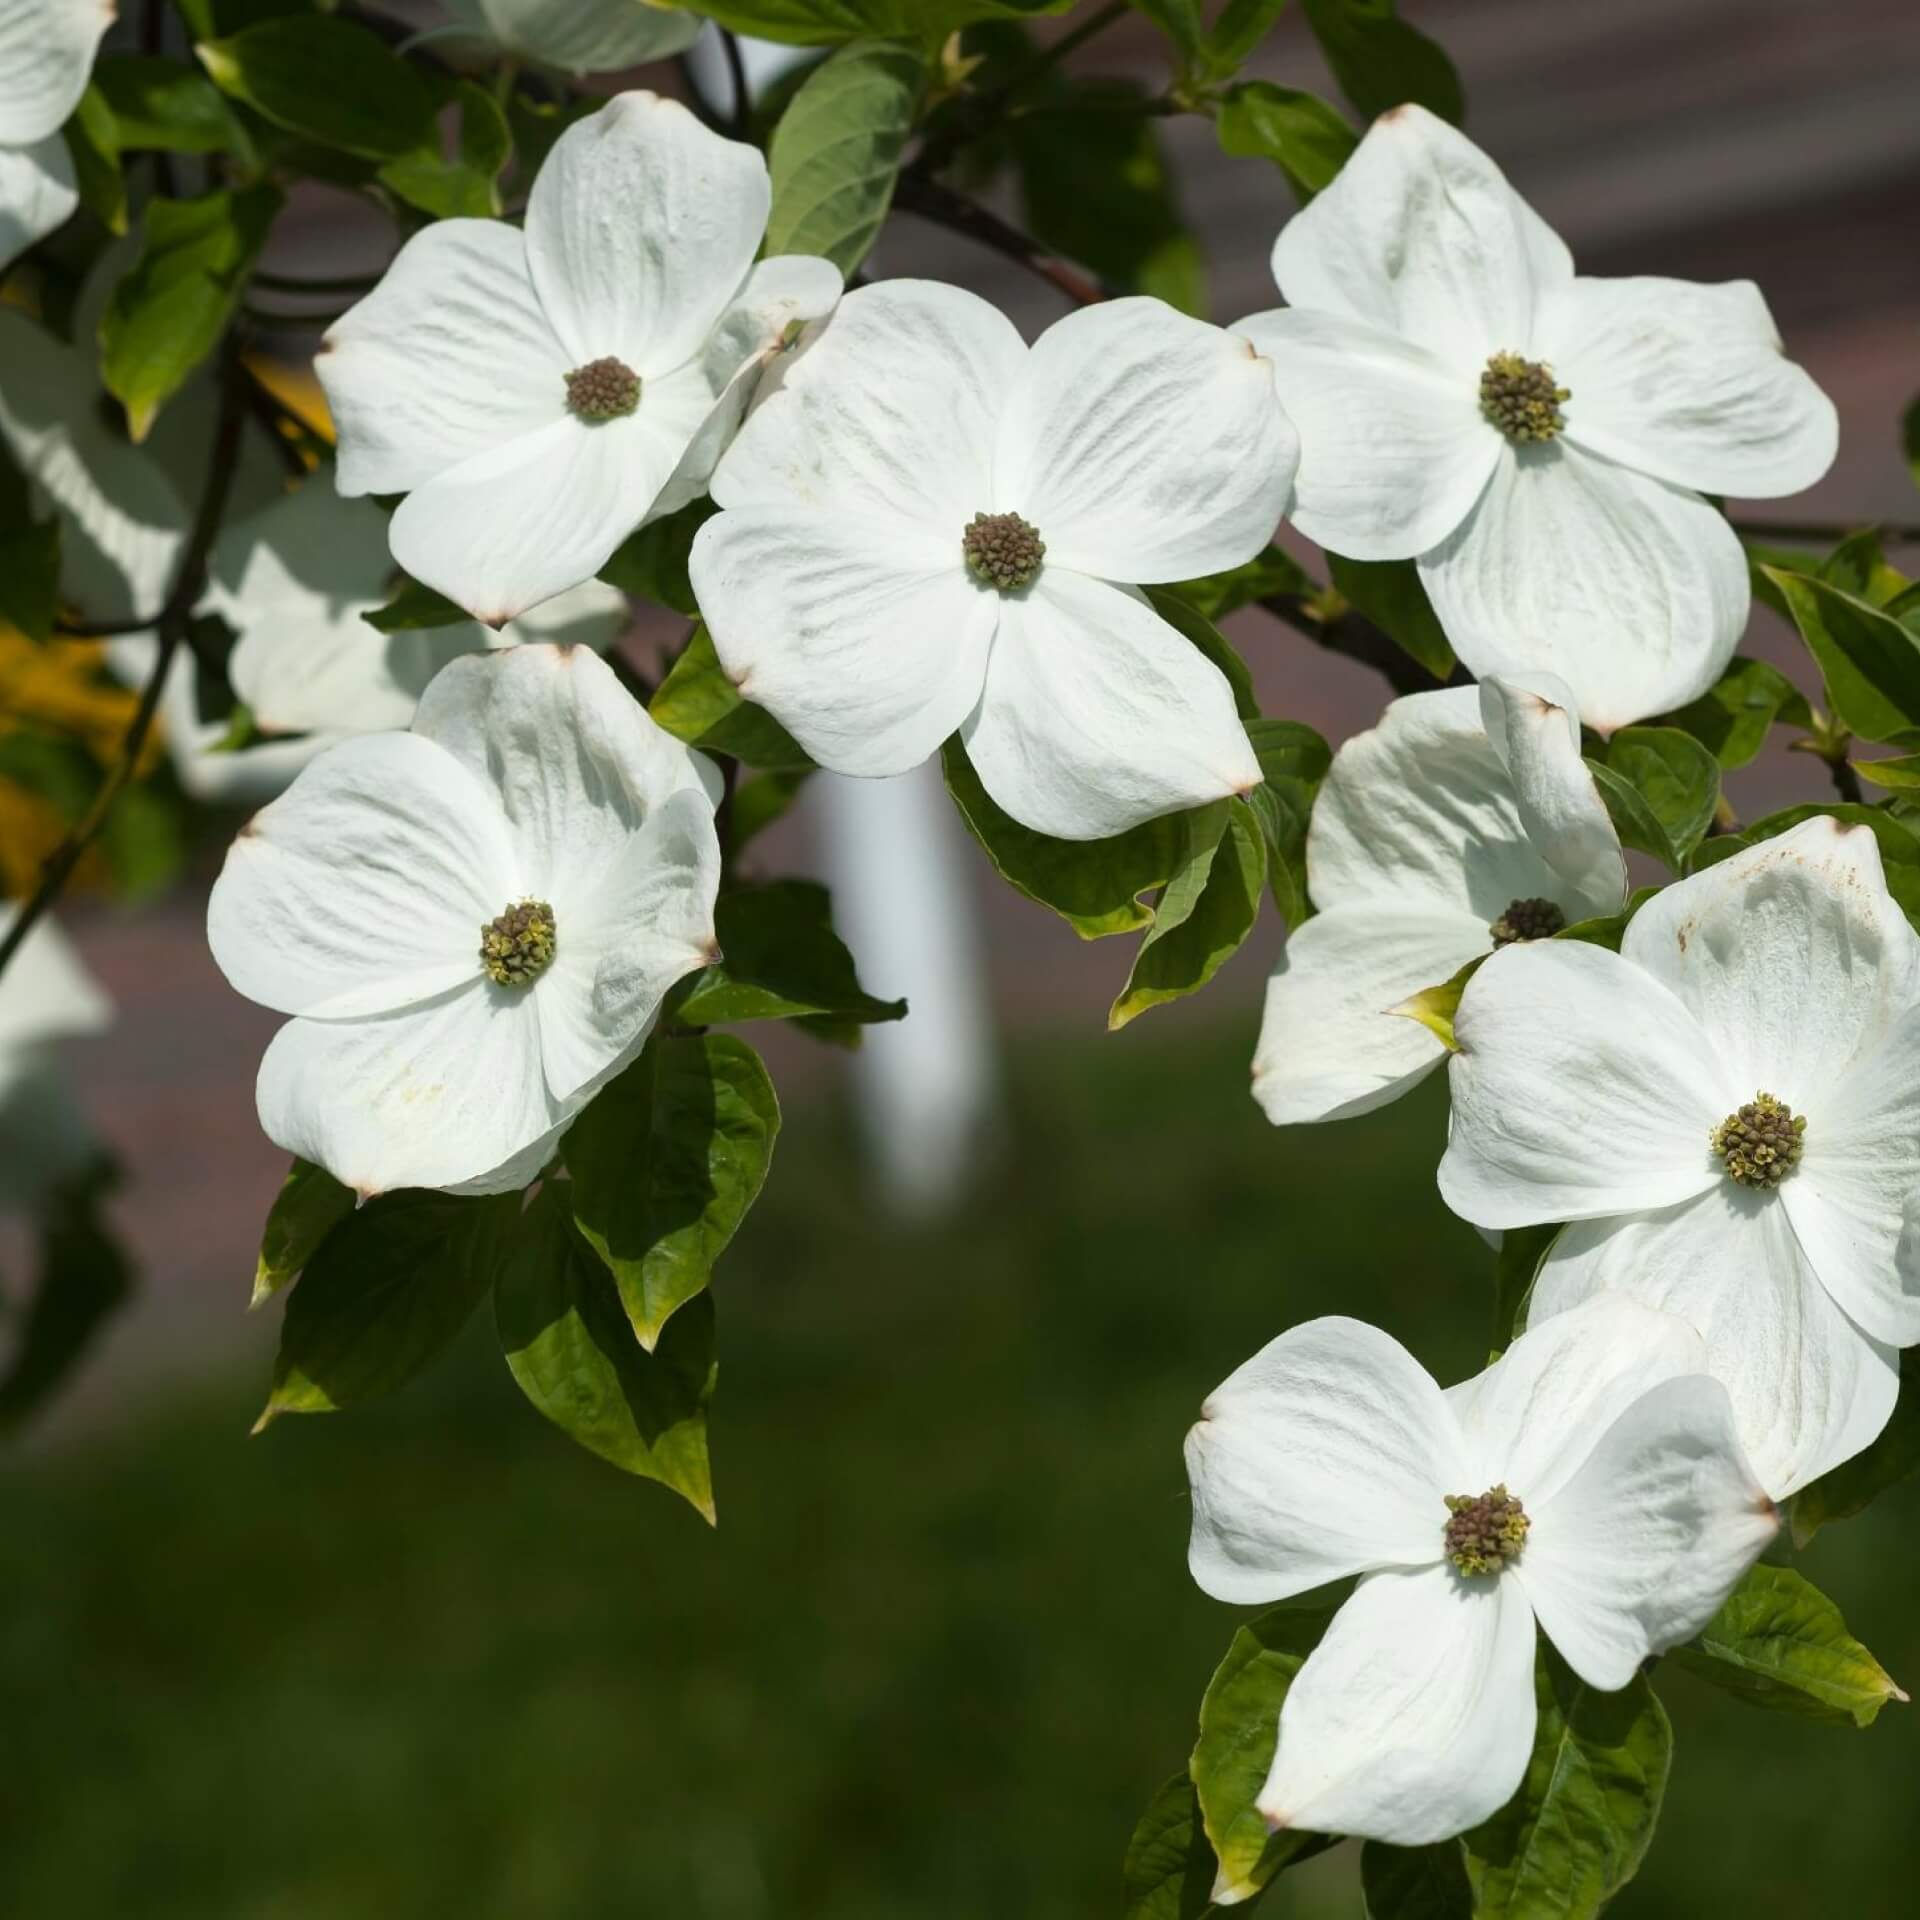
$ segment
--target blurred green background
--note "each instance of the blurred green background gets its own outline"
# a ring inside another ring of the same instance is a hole
[[[1205,1391],[1258,1345],[1296,1320],[1337,1309],[1384,1322],[1447,1379],[1480,1359],[1489,1259],[1432,1191],[1445,1114],[1439,1086],[1361,1122],[1274,1133],[1243,1093],[1251,1028],[1196,1007],[1105,1040],[1022,1042],[998,1176],[954,1225],[913,1235],[872,1217],[848,1183],[844,1118],[822,1092],[788,1090],[789,1124],[765,1198],[721,1268],[723,1376],[715,1417],[721,1527],[581,1454],[519,1402],[481,1316],[457,1355],[391,1405],[244,1437],[264,1381],[230,1377],[0,1474],[0,1723],[11,1756],[0,1785],[0,1913],[35,1920],[325,1920],[454,1915],[490,1920],[1118,1916],[1118,1867],[1133,1819],[1188,1748],[1200,1693],[1236,1622],[1187,1581],[1181,1435]],[[1663,1829],[1620,1915],[1906,1915],[1920,1740],[1908,1708],[1861,1733],[1754,1711],[1676,1671],[1662,1685],[1680,1737]],[[1920,1674],[1916,1484],[1819,1538],[1803,1563],[1899,1680]],[[1350,1847],[1284,1880],[1262,1913],[1354,1916],[1359,1904]]]

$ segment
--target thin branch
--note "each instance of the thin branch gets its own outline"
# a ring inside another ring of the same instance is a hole
[[[1736,534],[1743,538],[1763,541],[1774,540],[1796,543],[1832,545],[1861,532],[1877,531],[1887,544],[1904,545],[1920,543],[1920,525],[1895,525],[1869,520],[1846,523],[1745,521],[1734,520],[1729,523]]]
[[[251,276],[251,283],[261,288],[282,294],[320,296],[346,293],[366,294],[379,284],[385,269],[370,274],[309,278],[274,273],[256,269]]]
[[[208,559],[225,510],[237,462],[239,437],[245,417],[244,384],[237,341],[230,334],[223,348],[220,411],[199,504],[168,599],[156,622],[156,656],[115,762],[83,817],[44,861],[40,879],[0,943],[1,975],[38,920],[47,912],[97,836],[141,760],[173,663],[186,639],[204,585]]]
[[[1048,44],[1014,80],[1009,90],[1017,94],[1084,44],[1127,16],[1130,10],[1126,0],[1110,0],[1110,4],[1099,9],[1074,28]]]
[[[149,631],[158,624],[159,614],[128,617],[109,621],[75,621],[56,615],[53,628],[54,637],[88,641]]]
[[[1864,794],[1858,773],[1843,755],[1826,761],[1835,788],[1842,802],[1857,805],[1865,804]]]
[[[1108,297],[1095,283],[1078,270],[1048,253],[1038,242],[985,207],[933,179],[910,172],[898,179],[894,204],[973,239],[997,251],[1048,283],[1070,300],[1082,306],[1099,303]]]
[[[1299,596],[1278,594],[1262,597],[1256,604],[1320,646],[1379,672],[1397,694],[1432,691],[1445,685],[1372,622],[1350,608],[1327,620],[1320,619]]]

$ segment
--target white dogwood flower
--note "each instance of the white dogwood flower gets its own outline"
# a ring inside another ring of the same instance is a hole
[[[1273,360],[1280,393],[1303,437],[1292,523],[1327,549],[1362,561],[1412,558],[1458,657],[1478,675],[1546,668],[1570,685],[1585,721],[1605,731],[1692,700],[1719,678],[1748,619],[1748,574],[1740,542],[1702,493],[1771,498],[1811,486],[1830,466],[1838,440],[1834,406],[1802,370],[1786,360],[1765,300],[1750,282],[1704,285],[1662,278],[1577,278],[1568,249],[1470,140],[1418,106],[1401,106],[1378,119],[1331,185],[1285,226],[1273,250],[1273,271],[1289,307],[1238,324]]]
[[[359,735],[324,752],[237,838],[209,900],[208,935],[216,961],[240,993],[293,1017],[267,1049],[257,1084],[261,1124],[271,1139],[366,1194],[403,1186],[479,1192],[510,1191],[532,1179],[591,1096],[637,1054],[671,985],[716,958],[712,917],[719,876],[714,769],[656,726],[592,651],[538,645],[456,659],[429,686],[409,731]]]
[[[1888,892],[1873,832],[1819,816],[1658,893],[1629,923],[1619,954],[1577,942],[1521,947],[1492,957],[1467,986],[1455,1019],[1451,1140],[1440,1169],[1440,1189],[1453,1210],[1486,1229],[1568,1220],[1535,1281],[1529,1323],[1542,1325],[1600,1290],[1613,1287],[1686,1318],[1705,1336],[1710,1367],[1730,1391],[1746,1449],[1769,1492],[1782,1498],[1871,1443],[1891,1416],[1901,1347],[1920,1343],[1920,1244],[1903,1232],[1903,1211],[1920,1186],[1920,941]]]
[[[411,237],[376,288],[329,330],[316,365],[339,432],[338,484],[344,494],[405,493],[390,528],[392,555],[407,572],[494,626],[593,576],[629,532],[699,495],[764,366],[805,323],[831,311],[842,283],[830,262],[801,255],[755,261],[771,202],[766,162],[757,149],[710,133],[678,102],[630,91],[566,130],[534,182],[523,231],[498,220],[443,219]]]
[[[1136,586],[1206,574],[1247,560],[1272,536],[1297,452],[1265,363],[1246,343],[1144,297],[1111,301],[1061,319],[1029,349],[1003,313],[955,286],[897,280],[855,292],[756,409],[714,476],[712,494],[725,511],[702,526],[692,549],[692,580],[723,666],[740,689],[779,718],[820,763],[840,773],[886,777],[921,763],[957,731],[986,790],[1005,811],[1033,830],[1075,841],[1111,835],[1153,816],[1250,789],[1261,777],[1222,673],[1154,612]]]
[[[1535,673],[1526,687],[1506,680],[1403,697],[1390,705],[1378,726],[1343,743],[1316,799],[1308,836],[1308,882],[1317,913],[1290,934],[1269,984],[1253,1072],[1253,1095],[1275,1125],[1370,1112],[1408,1090],[1447,1057],[1443,1043],[1426,1026],[1392,1011],[1423,989],[1444,983],[1469,962],[1516,941],[1543,938],[1579,920],[1618,912],[1625,897],[1625,864],[1614,828],[1581,756],[1579,722],[1564,686]]]
[[[98,44],[115,17],[114,0],[0,0],[0,270],[71,216],[79,203],[72,159],[59,131],[85,92]]]
[[[621,71],[683,52],[698,37],[704,23],[697,15],[640,0],[444,0],[458,28],[516,54],[575,76]]]
[[[1358,1573],[1362,1578],[1290,1685],[1280,1713],[1277,1750],[1256,1806],[1272,1826],[1422,1845],[1459,1833],[1494,1814],[1519,1787],[1535,1740],[1535,1636],[1542,1631],[1581,1679],[1602,1691],[1627,1686],[1646,1656],[1689,1639],[1708,1621],[1771,1537],[1778,1519],[1741,1453],[1725,1388],[1706,1375],[1703,1342],[1683,1321],[1610,1294],[1528,1332],[1482,1374],[1446,1391],[1389,1335],[1341,1316],[1310,1321],[1277,1338],[1214,1391],[1185,1444],[1194,1503],[1189,1567],[1208,1595],[1235,1604],[1271,1603]]]

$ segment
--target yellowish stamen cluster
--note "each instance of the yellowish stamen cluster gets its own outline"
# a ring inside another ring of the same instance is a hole
[[[1020,516],[1011,512],[991,515],[978,512],[962,532],[963,553],[969,570],[984,583],[1005,594],[1027,586],[1039,574],[1046,549],[1036,529]]]
[[[1720,1123],[1710,1134],[1711,1151],[1724,1160],[1728,1176],[1742,1186],[1773,1188],[1800,1162],[1807,1119],[1794,1115],[1787,1105],[1763,1091]]]
[[[1556,384],[1550,366],[1506,351],[1492,354],[1480,379],[1479,394],[1483,415],[1511,441],[1520,444],[1553,440],[1566,424],[1560,406],[1571,397],[1569,389]]]
[[[528,899],[513,905],[483,927],[479,958],[488,976],[503,987],[527,987],[552,963],[556,945],[556,929],[552,907],[545,902]]]
[[[1519,1499],[1510,1495],[1502,1483],[1476,1497],[1461,1495],[1443,1496],[1449,1515],[1444,1534],[1447,1558],[1463,1575],[1497,1574],[1519,1555],[1531,1525]]]

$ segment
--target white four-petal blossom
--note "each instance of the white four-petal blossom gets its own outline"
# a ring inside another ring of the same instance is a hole
[[[1835,409],[1809,377],[1786,359],[1765,302],[1754,285],[1576,277],[1568,250],[1475,145],[1421,107],[1405,105],[1380,117],[1331,185],[1278,236],[1272,266],[1288,307],[1238,324],[1274,361],[1278,389],[1303,438],[1291,520],[1331,551],[1363,560],[1413,559],[1457,655],[1479,676],[1546,668],[1570,686],[1584,720],[1603,731],[1685,704],[1720,676],[1748,619],[1748,573],[1739,541],[1701,493],[1773,498],[1808,487],[1828,469],[1838,443]],[[1498,354],[1545,369],[1565,392],[1557,434],[1515,442],[1482,413],[1480,380]]]
[[[1729,1386],[1745,1447],[1769,1492],[1783,1498],[1870,1443],[1892,1414],[1901,1347],[1920,1343],[1920,1245],[1902,1230],[1920,1179],[1920,941],[1887,889],[1873,833],[1820,816],[1663,890],[1630,921],[1619,953],[1576,943],[1535,944],[1494,955],[1467,985],[1455,1021],[1451,1139],[1440,1169],[1441,1192],[1455,1211],[1485,1229],[1568,1220],[1535,1281],[1529,1323],[1539,1325],[1609,1287],[1685,1317],[1704,1335],[1712,1372]],[[1797,1162],[1774,1181],[1736,1174],[1720,1125],[1764,1093],[1804,1123]]]
[[[1390,705],[1378,726],[1343,743],[1316,800],[1308,838],[1308,885],[1318,913],[1290,935],[1269,984],[1253,1072],[1253,1094],[1275,1125],[1365,1113],[1398,1097],[1446,1058],[1443,1044],[1426,1026],[1393,1011],[1420,990],[1443,983],[1499,940],[1618,911],[1625,896],[1625,867],[1617,837],[1581,755],[1579,722],[1564,687],[1537,673],[1525,685],[1508,680],[1403,697]],[[1541,917],[1512,926],[1516,907]]]
[[[523,231],[495,220],[443,219],[410,238],[378,287],[330,329],[316,364],[339,432],[338,484],[345,494],[405,492],[391,525],[392,554],[405,570],[494,626],[592,577],[629,532],[698,495],[764,367],[800,327],[832,310],[842,283],[830,262],[800,255],[754,262],[771,203],[766,163],[757,149],[713,134],[677,102],[630,91],[565,131],[546,158],[532,190]]]
[[[1690,1638],[1710,1618],[1773,1534],[1778,1518],[1739,1449],[1726,1390],[1706,1375],[1704,1343],[1685,1322],[1611,1293],[1527,1332],[1482,1375],[1444,1392],[1398,1343],[1371,1325],[1338,1316],[1311,1321],[1277,1338],[1215,1390],[1186,1443],[1194,1506],[1189,1566],[1206,1593],[1237,1604],[1276,1602],[1354,1573],[1363,1577],[1287,1690],[1273,1763],[1256,1805],[1271,1825],[1420,1845],[1459,1833],[1493,1814],[1519,1786],[1534,1742],[1536,1623],[1583,1681],[1607,1691],[1626,1686],[1645,1657]],[[1499,1570],[1465,1573],[1449,1553],[1447,1498],[1503,1491],[1525,1510],[1524,1537]]]
[[[849,775],[892,776],[922,762],[957,731],[989,795],[1020,823],[1075,841],[1112,835],[1148,818],[1248,789],[1261,777],[1223,674],[1153,611],[1137,587],[1209,573],[1247,560],[1273,533],[1297,451],[1264,361],[1245,343],[1148,298],[1119,299],[1063,318],[1028,349],[1007,317],[969,292],[928,282],[895,281],[856,291],[756,408],[713,476],[713,497],[725,510],[701,528],[692,549],[692,578],[725,671],[826,766]],[[977,516],[1017,518],[1045,545],[1036,569],[1005,593],[970,571],[962,537]]]
[[[0,271],[4,271],[19,254],[67,220],[79,205],[72,159],[59,131],[84,94],[98,43],[116,16],[113,0],[0,0]]]
[[[594,652],[542,644],[456,659],[428,687],[409,732],[365,734],[325,751],[237,839],[208,904],[214,958],[239,992],[293,1017],[268,1048],[257,1085],[261,1123],[271,1139],[366,1194],[404,1185],[485,1193],[525,1186],[592,1095],[637,1054],[671,985],[715,958],[712,913],[720,875],[711,766],[657,728]],[[482,962],[482,938],[499,917],[538,902],[548,937],[517,984]]]

